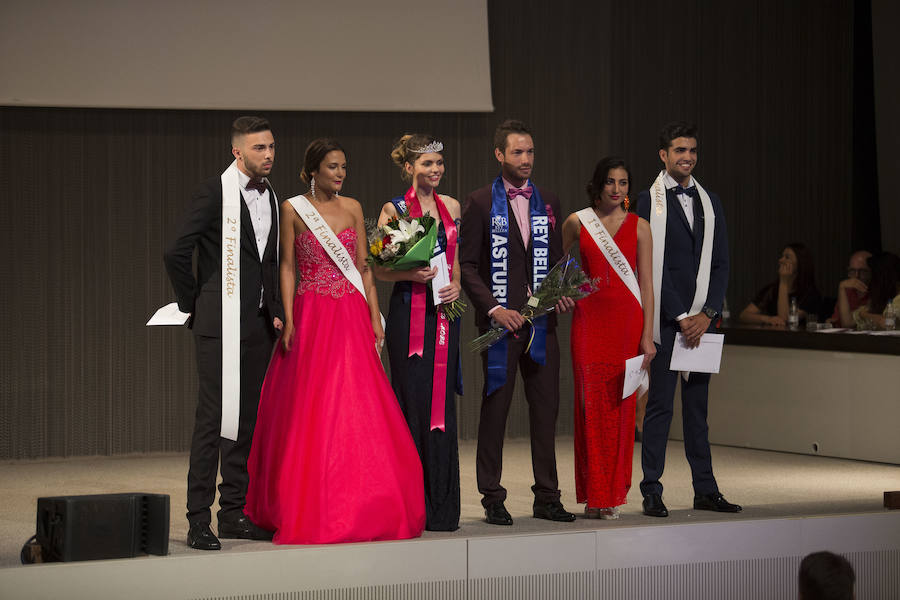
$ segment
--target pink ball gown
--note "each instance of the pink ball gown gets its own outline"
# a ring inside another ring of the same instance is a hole
[[[275,544],[317,544],[404,539],[420,536],[425,524],[423,472],[411,435],[375,348],[367,301],[340,272],[309,230],[295,238],[295,251],[300,278],[293,304],[295,333],[289,353],[278,342],[262,388],[257,420],[248,466],[250,479],[245,512],[257,525],[275,531]],[[352,256],[356,256],[356,231],[348,228],[337,235]]]

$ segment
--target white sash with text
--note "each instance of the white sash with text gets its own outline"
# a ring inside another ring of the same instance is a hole
[[[342,273],[360,293],[365,300],[366,295],[361,274],[355,265],[355,261],[339,239],[318,211],[305,196],[299,195],[288,199],[292,206],[326,252]]]
[[[613,269],[635,297],[639,305],[642,306],[641,294],[637,279],[627,259],[621,251],[595,212],[591,207],[577,211],[578,218],[591,236],[593,240]]]
[[[240,330],[241,326],[240,309],[240,290],[241,198],[237,164],[235,160],[221,175],[222,193],[221,261],[222,281],[221,288],[222,316],[222,398],[221,437],[235,441],[238,435],[240,404]]]

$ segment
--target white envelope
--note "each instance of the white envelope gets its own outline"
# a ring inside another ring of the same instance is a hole
[[[719,373],[724,338],[723,334],[704,333],[699,344],[696,348],[688,348],[681,333],[676,333],[670,366],[670,370],[688,372]]]
[[[625,365],[625,374],[622,399],[628,398],[640,387],[644,392],[649,385],[649,375],[647,371],[640,369],[645,355],[640,355],[626,360]]]
[[[190,316],[190,314],[179,311],[177,303],[173,302],[158,309],[145,325],[148,326],[156,326],[173,325],[180,326],[185,324]]]
[[[445,251],[433,256],[430,262],[431,267],[437,267],[437,271],[435,276],[431,281],[433,296],[433,301],[436,306],[441,304],[439,293],[440,290],[450,284],[449,266],[448,265]]]

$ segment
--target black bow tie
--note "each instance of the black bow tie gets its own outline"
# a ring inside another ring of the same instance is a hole
[[[265,182],[261,180],[253,181],[255,180],[250,180],[244,188],[248,190],[254,189],[258,191],[260,195],[264,193],[267,188]]]
[[[677,185],[670,189],[677,195],[683,194],[692,197],[696,196],[696,186],[690,186],[684,189],[681,185]]]

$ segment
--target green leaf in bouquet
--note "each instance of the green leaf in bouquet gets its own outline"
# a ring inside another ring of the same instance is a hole
[[[437,235],[438,229],[436,221],[431,218],[431,225],[426,232],[424,236],[415,243],[412,247],[407,250],[405,254],[389,265],[392,270],[402,271],[414,269],[429,265],[437,240]]]

